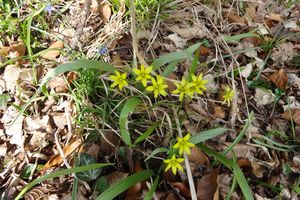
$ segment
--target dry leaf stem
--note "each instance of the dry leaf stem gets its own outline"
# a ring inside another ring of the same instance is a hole
[[[184,151],[184,157],[186,169],[187,174],[188,178],[188,180],[190,188],[191,196],[192,200],[197,200],[197,197],[194,183],[191,171],[191,169],[187,154]],[[173,112],[176,125],[178,132],[179,137],[183,137],[179,121],[177,114],[177,112],[174,108],[173,111]]]

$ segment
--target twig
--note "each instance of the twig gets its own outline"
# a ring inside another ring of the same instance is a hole
[[[135,9],[134,0],[130,0],[130,6],[129,11],[130,9],[131,23],[131,34],[132,38],[133,54],[133,66],[136,67],[137,65],[137,59],[135,58],[138,58],[139,62],[143,65],[147,67],[148,67],[148,65],[144,59],[140,54],[138,50],[138,42],[136,32],[136,20]]]
[[[188,180],[190,188],[191,196],[192,200],[197,200],[197,197],[194,183],[191,171],[190,165],[187,154],[184,151],[184,157],[186,169],[187,174],[188,178]],[[173,111],[173,112],[175,120],[176,125],[178,132],[179,137],[183,137],[179,121],[177,114],[177,112],[174,108]]]
[[[55,142],[58,150],[63,161],[66,166],[66,167],[70,169],[71,167],[67,161],[62,148],[61,147],[60,143],[59,143],[57,135],[60,130],[61,129],[57,129],[57,130],[54,135],[55,137]]]

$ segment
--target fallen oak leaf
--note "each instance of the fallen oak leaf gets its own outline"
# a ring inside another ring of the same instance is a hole
[[[288,77],[284,69],[281,69],[271,75],[269,78],[277,87],[284,90],[287,84],[288,78]]]
[[[281,117],[288,120],[291,120],[291,115],[293,120],[299,127],[300,125],[300,109],[291,109],[293,110],[288,111],[290,110],[285,111],[282,115]]]

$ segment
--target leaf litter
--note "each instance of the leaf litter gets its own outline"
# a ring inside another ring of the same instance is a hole
[[[66,163],[76,167],[77,154],[85,155],[85,164],[97,162],[116,163],[115,167],[108,167],[94,173],[84,174],[85,182],[79,182],[77,199],[94,199],[108,188],[127,178],[132,174],[151,168],[159,174],[159,180],[153,194],[154,199],[191,199],[190,187],[185,169],[176,176],[169,172],[158,171],[166,154],[161,151],[144,163],[145,158],[158,147],[168,148],[177,131],[168,105],[156,105],[150,108],[139,108],[128,117],[133,122],[141,118],[143,123],[133,126],[131,122],[126,125],[134,140],[147,130],[146,126],[160,120],[159,125],[147,139],[133,147],[126,147],[118,135],[117,117],[121,107],[117,104],[97,101],[108,86],[94,90],[87,86],[97,79],[82,79],[82,74],[89,71],[69,72],[51,79],[47,84],[42,86],[42,95],[35,99],[24,113],[19,113],[21,109],[38,89],[40,81],[49,70],[62,63],[79,58],[91,58],[115,63],[117,67],[127,70],[133,58],[132,47],[132,37],[129,30],[131,25],[128,5],[122,2],[118,5],[113,1],[90,1],[90,6],[86,6],[88,1],[66,2],[50,5],[52,14],[44,13],[45,20],[33,19],[29,46],[20,33],[4,31],[0,40],[1,82],[0,164],[1,168],[0,184],[8,200],[16,197],[22,187],[41,175],[67,167]],[[227,134],[205,141],[205,145],[220,153],[226,151],[230,146],[235,145],[226,156],[236,162],[246,177],[255,199],[298,199],[300,161],[298,148],[300,140],[299,67],[293,63],[299,55],[299,6],[289,1],[282,3],[270,0],[263,2],[211,2],[181,1],[163,17],[155,18],[148,27],[138,20],[138,48],[145,60],[149,61],[172,52],[179,52],[200,41],[204,44],[199,49],[200,54],[197,65],[197,73],[203,73],[203,79],[208,80],[207,91],[196,99],[184,102],[178,113],[184,132],[197,133],[217,126],[230,128]],[[235,180],[235,174],[210,155],[197,148],[193,148],[188,158],[196,191],[197,199],[243,199],[242,188],[236,186],[231,192],[231,187]],[[71,199],[72,176],[62,176],[55,181],[46,181],[26,193],[25,199],[36,199],[43,195],[47,199]],[[143,182],[137,183],[119,195],[119,199],[143,199],[153,186],[155,175]],[[170,88],[175,87],[172,80],[180,80],[183,75],[189,72],[192,61],[191,54],[185,60],[165,66],[160,70],[169,69],[168,84]],[[219,91],[227,85],[232,85],[236,92],[236,100],[230,107],[224,104]],[[238,138],[248,117],[248,110],[255,112],[255,119],[243,138]],[[19,15],[25,17],[32,10],[37,10],[36,4],[21,5]],[[26,166],[35,166],[28,179],[20,177]],[[95,72],[94,76],[104,83],[105,77]],[[44,35],[37,31],[45,26],[48,34]],[[79,16],[85,19],[83,27],[79,28],[80,23]],[[30,48],[35,57],[28,59]],[[235,123],[231,124],[233,114],[237,116]],[[242,34],[255,33],[250,37]],[[159,9],[151,12],[159,14]],[[146,13],[136,13],[139,17]],[[78,83],[86,84],[79,88]],[[11,175],[19,179],[14,180]]]

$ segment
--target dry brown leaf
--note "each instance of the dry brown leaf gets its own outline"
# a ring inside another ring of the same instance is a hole
[[[266,18],[274,21],[281,22],[283,20],[283,16],[280,14],[273,13],[269,13],[269,14],[264,17]]]
[[[214,110],[213,116],[216,118],[224,119],[226,117],[225,113],[222,108],[223,107],[217,106],[216,107],[215,105]]]
[[[15,91],[15,90],[17,83],[18,78],[19,80],[19,75],[21,71],[21,69],[15,65],[7,65],[5,68],[5,70],[3,76],[4,81],[5,79],[6,86],[6,90],[10,91],[11,92]]]
[[[210,48],[206,47],[203,45],[201,45],[199,49],[200,56],[208,56],[212,51]]]
[[[289,120],[291,120],[291,116],[292,116],[294,122],[299,126],[300,126],[300,109],[292,109],[291,111],[291,115],[290,117],[290,113],[289,110],[285,111],[282,115],[282,118]]]
[[[62,49],[64,47],[64,43],[61,41],[57,41],[53,43],[49,46],[49,47],[47,52],[41,56],[43,57],[43,58],[51,60],[55,60],[57,56],[61,55],[60,54],[60,51],[58,50],[50,50],[53,49]]]
[[[88,154],[97,160],[98,158],[99,153],[100,149],[100,145],[98,144],[93,143],[88,145],[84,148],[84,152]]]
[[[55,92],[66,92],[68,91],[67,82],[65,78],[60,76],[57,76],[53,78],[49,81],[48,85],[50,88],[55,90]]]
[[[107,182],[109,186],[110,186],[129,176],[129,173],[122,172],[118,171],[114,171],[116,172],[113,172],[105,176]]]
[[[190,198],[191,196],[191,194],[189,188],[186,186],[187,185],[181,182],[174,182],[176,183],[171,183],[171,185],[179,190],[181,194],[182,195],[187,198]]]
[[[237,163],[240,168],[243,168],[251,166],[251,164],[248,159],[240,158],[242,159],[239,159]]]
[[[234,11],[230,12],[227,14],[227,18],[230,23],[237,23],[245,25],[247,24],[247,21],[245,17],[244,16],[242,17],[239,16],[237,12],[232,12]]]
[[[208,166],[209,164],[209,160],[207,156],[203,153],[202,152],[199,148],[194,147],[190,149],[192,154],[188,155],[188,159],[190,163],[191,162],[195,163],[198,167],[201,166]]]
[[[51,157],[49,161],[44,165],[40,172],[43,173],[49,169],[49,168],[60,165],[63,161],[60,154],[59,153]],[[80,147],[81,143],[82,142],[78,139],[76,139],[74,140],[66,146],[63,149],[64,156],[67,157],[73,153],[76,150]]]
[[[274,73],[269,77],[272,82],[279,88],[284,90],[286,86],[288,79],[288,77],[284,69],[282,69],[278,70],[278,71]]]
[[[54,124],[56,125],[56,127],[60,129],[64,129],[67,124],[67,120],[65,115],[66,114],[57,112],[52,115]]]
[[[173,81],[170,81],[172,80],[176,80],[177,78],[177,77],[174,73],[170,73],[172,74],[169,74],[168,79],[171,79],[169,80],[167,80],[166,83],[168,86],[168,88],[167,88],[169,91],[170,92],[176,89],[176,87]]]
[[[217,185],[217,180],[219,172],[218,168],[205,175],[199,180],[198,179],[197,188],[197,200],[204,200],[213,199],[214,197],[214,195],[217,189],[218,183]]]
[[[175,33],[178,34],[181,38],[185,39],[198,38],[202,38],[206,36],[206,34],[203,30],[203,29],[197,26],[189,27],[188,26],[180,27],[178,25],[174,25],[169,28]]]
[[[169,193],[166,199],[167,200],[178,200],[178,198],[174,193],[170,193],[170,195]]]
[[[265,170],[261,165],[256,162],[251,162],[252,172],[257,178],[262,178],[265,171]]]
[[[25,56],[23,55],[25,55],[26,49],[25,45],[22,40],[19,39],[18,41],[10,45],[10,54],[11,52],[14,56],[13,57]]]
[[[108,3],[108,1],[106,1],[100,5],[99,10],[100,13],[102,18],[104,19],[102,20],[106,23],[109,22],[112,12],[111,11],[111,5],[112,4]]]
[[[287,43],[280,43],[277,47],[277,48],[273,50],[270,57],[275,61],[278,62],[282,62],[291,61],[293,59],[294,55],[294,47],[293,43],[289,42]]]

